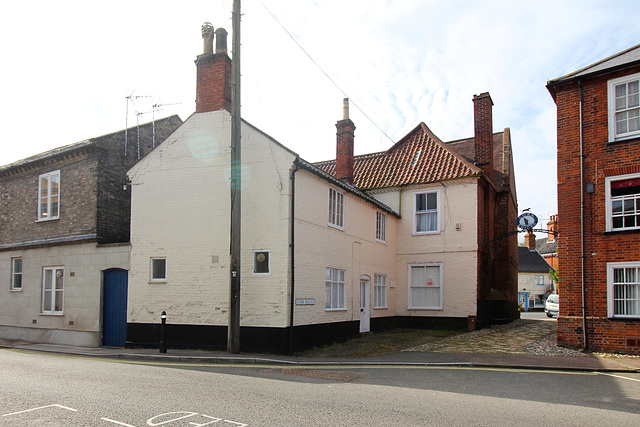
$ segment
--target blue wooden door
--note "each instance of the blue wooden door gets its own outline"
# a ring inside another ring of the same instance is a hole
[[[127,323],[127,304],[128,282],[128,271],[120,269],[112,269],[104,272],[103,283],[103,346],[124,347],[126,341]]]

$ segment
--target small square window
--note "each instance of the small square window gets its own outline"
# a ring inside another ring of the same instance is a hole
[[[253,270],[254,274],[268,274],[270,266],[269,263],[269,251],[254,251],[253,256]]]
[[[151,267],[150,280],[153,282],[165,282],[167,277],[166,272],[166,258],[151,258]]]

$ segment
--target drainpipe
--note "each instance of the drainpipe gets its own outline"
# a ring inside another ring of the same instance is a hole
[[[579,117],[580,169],[580,207],[581,247],[581,280],[582,302],[582,328],[584,349],[588,349],[587,336],[587,325],[586,302],[586,254],[585,231],[585,204],[584,189],[585,185],[584,168],[584,146],[583,123],[583,106],[584,100],[582,83],[580,79],[578,82],[580,100],[579,103]]]
[[[294,344],[294,325],[295,291],[295,247],[294,243],[295,233],[294,235],[295,227],[295,174],[298,170],[298,166],[295,162],[295,168],[290,172],[291,188],[291,201],[290,248],[290,274],[291,286],[290,309],[290,317],[289,321],[290,325],[289,336],[288,351],[289,355],[293,355],[294,349],[293,342]]]

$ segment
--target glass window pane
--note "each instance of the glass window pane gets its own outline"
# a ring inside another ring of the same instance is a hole
[[[623,113],[617,113],[616,116],[616,131],[618,134],[627,132],[627,116],[626,112],[621,112]]]
[[[423,232],[428,230],[427,227],[427,215],[425,214],[418,214],[416,217],[416,232]]]
[[[15,258],[14,261],[14,272],[19,273],[23,272],[22,271],[22,259],[20,258]]]
[[[165,279],[166,277],[166,259],[153,259],[152,262],[152,279]]]
[[[624,219],[624,227],[626,228],[635,227],[635,216],[625,216]]]
[[[426,211],[427,202],[426,201],[426,194],[416,194],[416,212],[422,212]]]
[[[612,212],[613,214],[617,214],[622,213],[622,200],[615,200],[613,201],[612,202]]]
[[[637,111],[630,111],[629,114],[629,120],[628,125],[629,131],[636,131],[640,129],[640,119],[638,115],[639,112],[640,114],[640,110],[635,110]]]
[[[62,312],[63,310],[63,291],[56,291],[55,294],[55,310],[53,311]]]
[[[437,193],[428,193],[427,196],[427,210],[431,211],[432,210],[436,210],[437,208]]]
[[[326,283],[325,289],[326,291],[326,303],[325,308],[331,308],[331,287],[330,283]]]
[[[55,288],[57,290],[63,289],[63,281],[64,279],[63,274],[63,270],[59,269],[55,271],[57,272],[56,273]]]
[[[425,286],[426,284],[426,271],[424,267],[412,267],[411,272],[411,286],[415,287],[416,286]]]
[[[429,286],[435,286],[439,287],[440,285],[440,273],[439,275],[440,270],[439,267],[432,266],[434,267],[427,267],[427,285],[432,284]]]
[[[624,213],[627,213],[634,212],[635,206],[634,200],[632,199],[628,199],[624,200]]]
[[[411,302],[413,307],[427,307],[427,288],[412,288],[411,293],[412,299],[411,297]]]
[[[437,213],[428,213],[427,215],[426,213],[427,227],[427,231],[437,231],[437,222],[438,216],[437,218]]]
[[[427,303],[426,305],[430,307],[439,307],[440,305],[440,289],[438,288],[426,288],[426,297]]]
[[[43,311],[51,311],[51,303],[52,293],[49,289],[49,291],[44,290],[46,291],[43,294]]]
[[[52,277],[53,272],[49,269],[48,269],[44,271],[44,290],[48,290],[52,289],[53,282]]]

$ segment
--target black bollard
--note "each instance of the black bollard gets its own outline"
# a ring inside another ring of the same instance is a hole
[[[164,310],[161,314],[161,320],[160,341],[160,345],[159,352],[162,353],[166,353],[167,351],[165,335],[166,321],[166,313]]]

